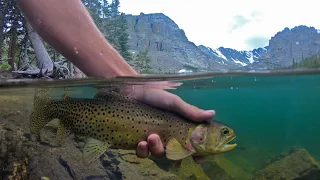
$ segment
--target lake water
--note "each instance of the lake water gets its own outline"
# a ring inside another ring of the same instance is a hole
[[[309,160],[320,161],[320,75],[318,70],[293,72],[289,71],[274,73],[269,72],[219,73],[213,73],[179,76],[149,76],[141,78],[118,78],[111,80],[95,79],[41,82],[26,81],[22,83],[9,83],[3,82],[0,91],[1,102],[0,124],[2,120],[2,128],[12,123],[13,129],[21,126],[23,133],[28,133],[29,114],[32,110],[34,87],[49,87],[55,89],[53,96],[60,98],[65,92],[74,97],[92,97],[97,92],[97,88],[101,88],[107,85],[117,86],[122,85],[131,85],[147,87],[151,85],[163,85],[162,81],[166,81],[166,90],[180,96],[184,101],[203,109],[214,109],[216,113],[214,119],[224,122],[234,129],[237,135],[235,142],[239,145],[235,150],[213,157],[208,157],[203,165],[190,165],[191,161],[185,161],[183,167],[185,171],[190,171],[181,176],[181,172],[171,170],[172,162],[167,161],[163,158],[152,158],[162,170],[172,173],[183,179],[202,179],[201,177],[213,179],[258,179],[256,173],[276,161],[282,161],[294,147],[296,151],[303,149],[308,153],[308,157],[296,157],[297,165],[303,160],[302,164]],[[81,174],[79,169],[80,165],[73,166],[69,164],[78,178],[87,179],[86,175]],[[0,174],[4,177],[12,172],[9,167],[3,166]],[[52,173],[42,171],[41,175],[54,179],[59,176],[52,177]],[[104,168],[108,175],[99,177],[103,179],[111,179],[110,171]],[[192,170],[187,169],[201,168],[192,177]],[[299,178],[298,176],[293,175],[282,178],[289,179]],[[7,165],[20,158],[11,157]],[[155,175],[151,176],[141,175],[147,179],[153,178],[157,179]],[[307,177],[306,173],[302,174],[296,170],[291,170],[302,176]],[[41,161],[37,160],[38,165],[31,168],[41,167]],[[2,155],[2,162],[9,157]],[[52,147],[41,147],[45,149],[52,149]],[[280,167],[278,168],[290,169],[290,167]],[[271,179],[276,179],[275,176],[270,175]],[[125,179],[123,175],[117,178]],[[51,165],[54,172],[55,165]],[[303,169],[304,173],[309,169]],[[19,99],[23,102],[19,104]],[[36,173],[34,169],[31,173]]]

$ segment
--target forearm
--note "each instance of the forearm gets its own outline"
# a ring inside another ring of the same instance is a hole
[[[101,76],[105,77],[124,76],[133,76],[138,74],[119,54],[107,41],[96,26],[85,7],[80,0],[17,0],[20,9],[28,21],[43,39],[51,45],[75,65],[84,73],[88,76]]]

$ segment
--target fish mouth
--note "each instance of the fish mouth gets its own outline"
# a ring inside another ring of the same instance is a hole
[[[229,143],[235,139],[237,137],[234,135],[232,135],[228,137],[225,142],[222,146],[221,151],[223,152],[227,152],[232,150],[236,148],[237,146],[237,144],[235,143],[231,144],[227,144]]]

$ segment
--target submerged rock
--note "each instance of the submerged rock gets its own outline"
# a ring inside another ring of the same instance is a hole
[[[65,146],[60,148],[56,147],[50,147],[47,143],[41,144],[32,142],[29,134],[22,132],[21,128],[17,127],[15,128],[0,122],[0,179],[40,179],[47,176],[50,180],[59,179],[87,179],[93,177],[104,177],[102,179],[108,179],[108,176],[100,162],[95,163],[91,166],[85,167],[87,166],[82,165],[80,150],[75,147],[71,141],[72,140],[67,141]]]
[[[112,180],[113,179],[134,179],[145,180],[143,179],[149,180],[149,179],[173,180],[180,179],[175,175],[165,171],[159,168],[152,160],[145,158],[138,158],[135,153],[135,151],[123,150],[113,150],[107,152],[105,157],[102,159],[102,163]]]
[[[316,176],[316,174],[320,175],[319,170],[320,172],[320,166],[313,157],[311,157],[309,153],[304,149],[297,149],[291,151],[285,156],[281,158],[276,160],[261,170],[256,173],[253,179],[256,180],[269,180],[296,179],[306,179],[313,180],[313,178],[311,177],[315,177],[315,179],[314,180],[320,180],[319,176]]]
[[[6,179],[10,178],[17,179],[28,179],[28,171],[25,169],[28,169],[28,151],[30,146],[27,143],[27,139],[19,127],[14,129],[4,123],[0,121],[0,179]]]

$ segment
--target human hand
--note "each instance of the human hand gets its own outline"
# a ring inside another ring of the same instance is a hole
[[[161,89],[156,89],[150,88],[152,89],[140,90],[134,91],[130,93],[130,96],[136,99],[152,106],[176,112],[189,119],[195,121],[201,121],[206,120],[212,118],[215,114],[215,110],[206,111],[198,108],[185,102],[178,96]],[[147,141],[141,141],[138,145],[136,151],[137,156],[140,157],[145,158],[149,156],[149,150],[153,156],[161,156],[165,154],[164,148],[159,136],[156,134],[152,134],[148,136]],[[196,163],[203,163],[203,156],[193,157]]]

